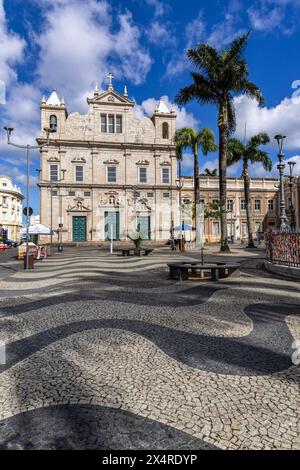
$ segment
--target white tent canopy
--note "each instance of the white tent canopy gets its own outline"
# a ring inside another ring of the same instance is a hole
[[[29,235],[51,235],[51,229],[41,224],[37,224],[35,225],[30,225],[28,231]],[[26,227],[23,227],[21,231],[22,236],[23,235],[26,235]]]

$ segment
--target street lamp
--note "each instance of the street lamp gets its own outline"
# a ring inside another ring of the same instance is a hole
[[[62,252],[63,251],[62,234],[63,225],[62,208],[62,200],[63,196],[61,193],[61,189],[60,187],[59,196],[59,239],[58,252]],[[57,181],[59,182],[63,181],[65,178],[65,176],[66,170],[64,169],[61,170],[63,176]]]
[[[30,210],[29,203],[29,190],[30,168],[30,160],[29,156],[30,150],[40,149],[44,147],[49,146],[49,138],[51,133],[55,132],[55,130],[48,128],[43,128],[46,133],[46,143],[41,145],[35,145],[33,146],[28,144],[26,145],[21,145],[13,143],[10,139],[11,135],[14,130],[15,129],[11,127],[5,126],[4,129],[7,134],[7,143],[12,146],[18,148],[22,149],[26,149],[27,180],[26,183],[26,201],[27,205],[26,216],[26,253],[25,258],[26,260],[25,265],[25,269],[29,269],[29,227],[30,219],[29,208]]]
[[[179,201],[180,219],[180,250],[182,251],[182,212],[182,208],[181,191],[183,187],[184,183],[184,182],[183,178],[179,177],[175,182],[176,182],[176,185],[179,192]]]
[[[292,161],[290,161],[288,162],[290,174],[288,176],[289,181],[288,186],[289,184],[290,200],[290,204],[289,209],[291,216],[290,221],[291,229],[295,230],[294,229],[296,228],[295,213],[295,209],[293,203],[293,171],[294,167],[296,164],[296,162]]]
[[[284,155],[282,152],[283,146],[283,141],[287,137],[279,134],[274,137],[278,144],[279,153],[278,154],[279,163],[277,167],[279,171],[280,182],[279,186],[280,206],[280,231],[288,231],[290,228],[287,222],[286,209],[285,203],[284,184],[284,172],[285,164],[283,163]]]
[[[50,249],[50,253],[48,254],[52,255],[53,235],[53,188],[59,183],[65,179],[65,174],[66,170],[61,168],[61,172],[63,176],[61,178],[54,181],[50,181]],[[62,196],[60,191],[59,198],[59,228],[60,230],[59,235],[59,239],[58,252],[63,251],[62,243],[60,235],[61,235],[61,230],[63,225],[62,220]],[[48,184],[48,180],[42,180],[39,182]],[[40,169],[35,170],[40,174],[42,170]]]

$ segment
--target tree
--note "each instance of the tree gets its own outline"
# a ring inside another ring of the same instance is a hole
[[[268,155],[268,153],[259,149],[260,146],[268,144],[270,140],[269,136],[265,133],[261,133],[252,137],[247,144],[244,145],[239,139],[229,139],[228,144],[228,150],[227,161],[228,165],[231,165],[242,160],[243,166],[242,176],[244,180],[244,190],[247,222],[248,234],[248,248],[255,248],[253,237],[252,223],[251,218],[250,195],[249,167],[249,163],[253,164],[259,162],[261,163],[266,171],[270,171],[272,168],[272,162]]]
[[[211,170],[207,168],[203,171],[205,172],[201,174],[201,176],[205,176],[216,177],[217,175],[217,169],[215,169]]]
[[[198,149],[200,148],[203,154],[205,155],[216,150],[217,146],[215,142],[215,137],[213,131],[207,127],[198,132],[194,129],[185,127],[176,131],[174,140],[176,147],[176,152],[177,158],[180,163],[180,168],[181,170],[182,151],[187,148],[191,148],[194,159],[194,202],[196,210],[195,212],[196,230],[196,244],[200,244],[199,235],[198,209],[200,202],[200,186],[199,163]]]
[[[229,135],[234,131],[236,127],[233,100],[234,94],[241,93],[257,100],[260,105],[264,104],[261,92],[257,86],[248,80],[248,66],[244,55],[250,32],[233,41],[228,50],[223,50],[219,52],[214,48],[206,44],[200,44],[194,49],[187,50],[187,56],[190,61],[199,71],[190,73],[194,82],[190,85],[181,89],[178,94],[175,101],[179,104],[183,105],[195,100],[201,104],[213,104],[217,107],[218,113],[219,145],[219,183],[220,201],[222,206],[221,211],[221,251],[230,251],[227,238],[226,205],[227,148]]]

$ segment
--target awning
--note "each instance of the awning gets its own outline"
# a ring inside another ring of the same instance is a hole
[[[191,226],[186,224],[182,224],[182,226],[180,226],[180,225],[174,228],[175,231],[181,231],[179,230],[186,231],[190,231],[195,230],[195,228]]]
[[[51,229],[41,224],[37,224],[35,225],[30,225],[28,231],[29,235],[51,235]],[[26,235],[26,227],[23,227],[21,231],[22,236],[23,235]]]

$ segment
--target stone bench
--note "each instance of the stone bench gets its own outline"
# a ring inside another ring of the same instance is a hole
[[[199,271],[202,277],[205,271],[210,271],[212,280],[217,281],[221,278],[240,276],[239,265],[237,264],[216,263],[210,264],[203,264],[195,262],[185,262],[183,263],[172,263],[168,264],[170,272],[169,279],[184,281],[189,279],[190,275],[196,275]]]
[[[122,255],[123,257],[128,256],[147,256],[153,252],[153,249],[151,248],[141,248],[137,250],[138,249],[132,248],[126,248],[121,250],[122,251]]]

